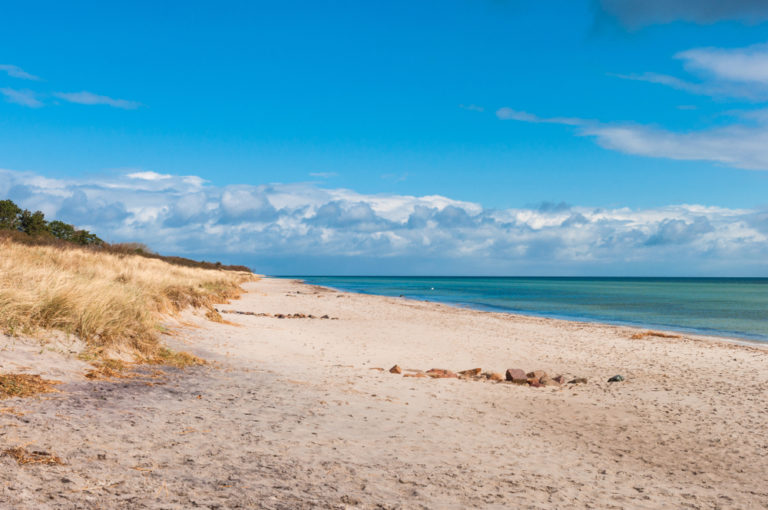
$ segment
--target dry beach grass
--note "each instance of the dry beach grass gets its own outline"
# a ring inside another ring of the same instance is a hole
[[[82,339],[91,350],[109,350],[127,352],[153,357],[159,349],[158,336],[161,317],[191,307],[211,308],[214,303],[220,303],[239,296],[241,292],[240,284],[255,278],[251,273],[178,266],[161,260],[128,254],[120,254],[82,248],[23,244],[0,238],[0,331],[13,335],[20,333],[33,335],[45,330],[59,330]]]
[[[42,379],[39,375],[19,374],[0,374],[0,399],[19,397],[27,397],[44,393],[49,393],[55,391],[55,385],[59,382]]]

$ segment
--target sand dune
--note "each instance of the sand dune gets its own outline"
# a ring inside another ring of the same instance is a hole
[[[244,285],[250,292],[224,308],[252,313],[326,315],[337,320],[224,314],[233,324],[213,324],[188,311],[165,342],[215,362],[205,367],[145,373],[145,377],[110,381],[84,381],[78,362],[61,363],[62,351],[34,353],[6,340],[2,369],[7,372],[22,365],[65,381],[58,393],[36,399],[0,401],[0,443],[3,449],[17,446],[58,455],[64,465],[18,465],[12,457],[0,457],[0,508],[764,508],[768,508],[768,375],[765,348],[693,337],[632,339],[635,329],[464,310],[426,302],[342,293],[285,280],[266,279]],[[408,378],[375,369],[395,365],[415,369],[445,368],[455,371],[476,367],[499,372],[514,367],[589,378],[589,384],[542,389],[474,380]],[[610,385],[606,380],[618,373],[627,381]]]

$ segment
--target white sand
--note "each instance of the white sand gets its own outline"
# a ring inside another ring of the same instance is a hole
[[[94,382],[75,377],[51,398],[0,401],[25,416],[0,412],[0,445],[50,451],[66,460],[63,466],[19,466],[9,457],[0,457],[0,508],[651,508],[768,508],[768,377],[766,349],[695,338],[631,340],[634,329],[472,311],[410,300],[340,293],[284,280],[266,279],[247,285],[248,295],[220,309],[268,313],[329,315],[339,320],[276,318],[223,314],[239,326],[206,322],[197,314],[185,314],[186,325],[166,341],[172,346],[218,362],[215,367],[166,371],[165,379]],[[404,368],[461,370],[476,367],[501,372],[510,367],[588,377],[588,385],[558,388],[531,388],[502,383],[407,378],[370,369],[396,364]],[[615,373],[627,377],[624,383],[605,383]],[[13,363],[1,352],[3,371],[11,371]],[[56,360],[48,350],[40,358]]]

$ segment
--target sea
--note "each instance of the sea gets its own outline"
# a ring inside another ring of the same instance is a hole
[[[582,321],[626,325],[768,342],[768,278],[647,278],[599,277],[390,277],[368,276],[293,276],[306,282],[352,292],[426,300],[482,310]]]

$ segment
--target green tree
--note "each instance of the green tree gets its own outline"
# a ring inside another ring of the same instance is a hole
[[[21,231],[31,236],[50,235],[58,239],[82,245],[95,246],[101,246],[105,244],[102,239],[86,230],[77,230],[73,225],[57,220],[47,222],[42,211],[31,212],[27,210],[23,210],[10,200],[1,200],[0,205],[0,229],[7,229]]]
[[[20,224],[19,226],[20,230],[31,236],[36,236],[46,234],[49,232],[47,223],[42,212],[40,210],[33,213],[27,210],[23,210],[20,217]]]
[[[2,200],[0,203],[0,229],[18,230],[19,226],[19,216],[22,211],[15,203],[10,200]]]
[[[60,239],[66,241],[73,241],[75,234],[75,230],[74,226],[63,222],[58,220],[55,220],[50,222],[48,226],[50,232],[55,238]]]
[[[105,242],[95,235],[85,230],[76,230],[71,240],[73,242],[82,245],[102,246]]]

